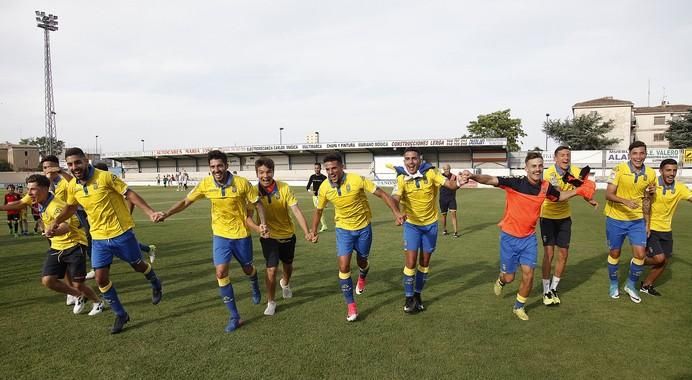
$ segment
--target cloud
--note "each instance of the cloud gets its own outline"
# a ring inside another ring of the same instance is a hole
[[[302,142],[308,132],[317,130],[325,141],[428,137],[450,137],[465,134],[465,126],[478,115],[510,107],[514,117],[521,118],[528,135],[523,144],[528,148],[545,143],[540,129],[546,113],[563,118],[571,115],[571,105],[579,101],[610,95],[645,105],[647,80],[651,78],[653,99],[658,103],[664,87],[671,103],[692,103],[692,74],[687,67],[692,54],[683,44],[692,39],[692,28],[687,21],[692,5],[682,1],[595,2],[568,3],[503,1],[474,4],[453,1],[411,2],[216,1],[199,3],[177,1],[98,3],[83,1],[55,1],[32,4],[17,1],[0,4],[0,40],[7,53],[0,56],[0,114],[3,120],[2,140],[43,133],[43,66],[42,33],[32,24],[34,7],[60,15],[60,31],[51,35],[58,135],[73,144],[90,144],[97,133],[105,151],[137,150],[141,137],[153,148],[260,143],[278,141],[278,128],[284,127],[284,141]]]

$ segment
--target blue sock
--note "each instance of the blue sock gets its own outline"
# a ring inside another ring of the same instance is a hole
[[[635,288],[635,285],[639,279],[643,271],[644,264],[644,260],[640,260],[635,258],[633,258],[630,263],[630,270],[628,279],[630,283],[629,285],[633,288]]]
[[[354,303],[353,290],[353,282],[351,278],[350,277],[346,279],[341,279],[340,277],[339,281],[340,287],[347,305],[353,303]]]
[[[145,278],[151,283],[151,287],[155,289],[160,289],[161,285],[160,281],[155,272],[151,266],[148,267],[150,268],[148,272],[145,272]]]
[[[140,251],[147,253],[151,252],[150,251],[150,247],[146,245],[139,243],[139,247]]]
[[[260,292],[258,278],[256,270],[255,273],[252,275],[247,277],[251,283],[251,285],[253,292],[253,293],[257,293]]]
[[[126,312],[120,301],[115,288],[110,282],[109,285],[104,288],[99,288],[104,298],[109,305],[113,312],[118,316],[125,316]]]
[[[404,274],[403,277],[403,283],[404,287],[405,297],[413,297],[414,293],[414,280],[415,282],[414,276]]]
[[[240,319],[239,313],[237,309],[235,301],[234,292],[232,285],[230,283],[227,285],[219,287],[219,291],[222,299],[224,303],[228,309],[232,317],[236,319]]]
[[[421,294],[427,280],[429,267],[423,267],[419,266],[417,272],[416,270],[415,279],[415,292]]]
[[[523,297],[518,294],[517,295],[515,303],[514,308],[517,309],[524,307],[525,303],[526,303],[527,299],[526,297]]]
[[[619,262],[619,258],[617,259],[614,258],[609,255],[608,258],[608,272],[611,283],[618,283],[618,274]]]

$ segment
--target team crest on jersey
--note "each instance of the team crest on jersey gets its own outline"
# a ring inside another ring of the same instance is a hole
[[[347,184],[346,187],[346,191],[349,192],[351,191],[351,187],[350,184]]]
[[[231,189],[232,192],[235,193],[237,192],[237,188],[234,186],[232,186]]]
[[[274,193],[274,198],[278,200],[280,199],[280,195],[278,191]]]
[[[556,174],[552,173],[549,180],[550,184],[556,187],[559,186],[559,182],[557,177]]]
[[[96,190],[98,189],[98,183],[94,183],[93,185],[93,189]]]

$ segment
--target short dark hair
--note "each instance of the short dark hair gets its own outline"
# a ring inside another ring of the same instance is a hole
[[[99,161],[92,163],[93,164],[91,165],[100,170],[106,171],[110,170],[108,168],[108,166],[105,162],[101,161]]]
[[[42,164],[45,162],[51,162],[57,164],[59,164],[59,158],[54,155],[48,155],[44,157],[43,158],[40,162]]]
[[[422,154],[420,150],[418,148],[414,147],[408,147],[404,150],[403,154],[405,155],[408,152],[415,152],[420,157]]]
[[[333,153],[325,156],[323,160],[324,163],[335,161],[339,163],[339,164],[343,164],[343,160],[341,155],[339,154]]]
[[[261,157],[255,161],[255,166],[256,172],[260,166],[264,166],[273,171],[274,171],[274,166],[275,166],[274,162],[271,158]]]
[[[665,159],[660,163],[660,167],[658,168],[662,169],[667,165],[678,165],[678,162],[674,159]]]
[[[555,150],[554,153],[555,157],[558,153],[559,152],[563,150],[570,150],[571,152],[571,148],[569,146],[561,145],[562,146],[558,146]]]
[[[639,147],[643,147],[646,151],[647,147],[646,144],[644,142],[640,141],[633,141],[629,146],[628,151],[630,152],[634,149]]]
[[[45,175],[39,174],[34,174],[29,176],[26,180],[26,184],[32,183],[36,183],[39,187],[48,188],[50,187],[50,180]]]
[[[228,164],[228,160],[227,155],[219,150],[213,150],[207,153],[208,161],[209,162],[215,159],[219,159],[223,161],[223,163],[227,165]]]
[[[524,161],[526,165],[530,160],[538,158],[543,159],[543,157],[541,153],[537,152],[528,152],[528,153]]]
[[[65,152],[65,158],[72,156],[86,157],[82,149],[77,147],[71,147],[73,148],[68,148]]]
[[[322,165],[320,164],[322,163],[316,162],[315,161],[314,165],[320,166],[320,169]]]
[[[15,190],[16,189],[15,185],[11,184],[9,184],[6,187],[6,189],[10,190],[9,189]]]

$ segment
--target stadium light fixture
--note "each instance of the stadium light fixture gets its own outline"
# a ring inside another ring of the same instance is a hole
[[[51,14],[46,15],[44,11],[35,10],[37,26],[44,30],[44,67],[45,89],[45,133],[48,143],[47,154],[54,154],[54,145],[57,140],[56,123],[55,118],[51,62],[50,55],[50,47],[49,32],[58,30],[58,16]]]
[[[280,127],[279,129],[280,133],[280,145],[284,144],[282,142],[282,133],[284,129],[284,127]]]

